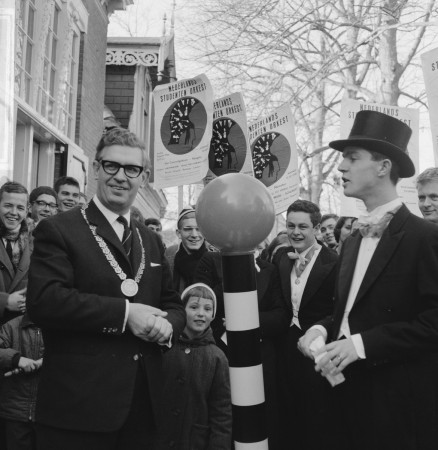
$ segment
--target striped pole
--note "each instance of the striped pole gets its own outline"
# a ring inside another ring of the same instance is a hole
[[[205,187],[198,199],[196,207],[196,217],[198,225],[206,240],[221,250],[222,260],[224,300],[230,373],[231,394],[233,417],[233,437],[236,450],[268,450],[268,441],[266,427],[265,401],[261,358],[260,333],[254,257],[253,251],[257,245],[265,239],[273,227],[275,219],[275,208],[273,200],[267,188],[258,180],[253,177],[238,173],[230,173],[216,178]]]
[[[253,252],[247,252],[240,254],[222,252],[223,286],[229,363],[233,421],[233,438],[236,450],[268,450],[268,443],[266,425],[265,401],[261,358],[260,331],[254,257]]]

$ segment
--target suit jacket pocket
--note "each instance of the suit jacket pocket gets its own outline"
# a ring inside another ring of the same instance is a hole
[[[191,431],[190,450],[207,450],[208,446],[209,438],[209,433],[210,429],[209,426],[206,426],[198,424],[194,424]]]

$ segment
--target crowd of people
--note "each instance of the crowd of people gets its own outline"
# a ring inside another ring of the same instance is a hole
[[[103,135],[97,147],[93,170],[98,185],[94,197],[88,202],[74,177],[61,177],[53,187],[39,186],[29,194],[24,186],[11,180],[0,187],[0,370],[0,418],[3,430],[1,446],[9,450],[100,450],[166,450],[232,450],[233,421],[221,253],[205,240],[197,224],[195,208],[182,209],[175,228],[179,243],[165,248],[159,219],[145,219],[133,205],[138,189],[148,182],[150,166],[143,143],[131,132],[116,127]],[[345,195],[363,200],[369,215],[358,217],[339,217],[334,214],[322,214],[319,206],[309,200],[295,200],[286,211],[286,228],[254,249],[268,440],[270,450],[337,448],[343,450],[388,449],[425,450],[438,448],[438,168],[427,169],[417,177],[418,202],[424,219],[413,216],[399,198],[395,187],[399,178],[414,176],[414,167],[406,151],[411,132],[403,122],[374,111],[358,113],[349,137],[329,144],[344,154],[340,167]]]

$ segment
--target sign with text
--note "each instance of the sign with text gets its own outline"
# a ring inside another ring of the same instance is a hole
[[[352,127],[356,113],[363,110],[371,110],[380,112],[389,115],[402,121],[408,125],[412,130],[412,135],[408,147],[408,153],[413,162],[416,169],[416,173],[412,178],[401,178],[397,185],[399,196],[412,213],[422,217],[418,207],[418,199],[415,181],[418,174],[419,160],[419,111],[416,109],[399,107],[367,102],[363,102],[352,99],[347,99],[342,101],[341,112],[341,139],[346,139],[348,136]],[[359,217],[367,212],[364,204],[361,200],[344,196],[341,191],[340,200],[341,205],[340,212],[341,216]]]
[[[297,152],[293,118],[291,109],[289,104],[284,104],[269,115],[255,122],[249,126],[249,137],[255,178],[261,181],[269,189],[274,201],[276,214],[286,211],[289,205],[297,199],[299,194],[298,157]]]
[[[213,128],[209,154],[209,163],[210,175],[212,178],[232,172],[238,172],[253,176],[253,170],[251,154],[248,138],[248,130],[246,112],[242,94],[240,93],[234,93],[213,101]]]
[[[153,92],[155,112],[154,167],[154,182],[156,189],[161,188],[196,183],[204,177],[208,169],[208,155],[210,146],[213,111],[213,94],[211,85],[207,77],[203,74],[194,78],[157,86]]]

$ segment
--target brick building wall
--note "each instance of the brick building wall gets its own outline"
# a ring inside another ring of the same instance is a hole
[[[120,122],[122,127],[127,128],[129,127],[129,121],[133,110],[134,92],[134,78],[136,67],[134,66],[124,66],[108,65],[106,69],[105,105],[109,107],[118,121]]]
[[[94,159],[95,149],[103,131],[103,115],[105,84],[105,69],[107,32],[108,22],[107,16],[99,1],[84,1],[89,14],[87,34],[82,35],[80,49],[80,60],[78,84],[77,116],[75,142],[81,147],[89,158],[88,181],[86,193],[89,198],[96,192],[96,181],[92,173],[92,163]]]

